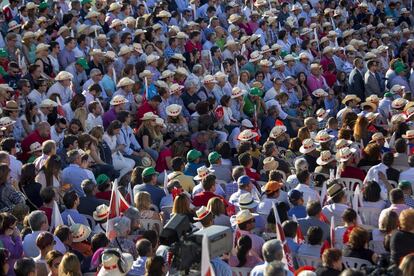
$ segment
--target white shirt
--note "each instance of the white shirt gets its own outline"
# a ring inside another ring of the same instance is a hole
[[[388,168],[389,167],[382,163],[379,164],[374,166],[373,166],[369,169],[366,176],[364,180],[364,184],[365,183],[368,181],[376,181],[379,185],[381,189],[381,197],[383,200],[387,200],[388,196],[387,197],[388,193],[384,183],[379,179],[379,173],[381,172],[385,175],[386,175],[386,171]],[[401,180],[401,175],[400,178]]]
[[[14,180],[19,181],[20,179],[22,166],[22,162],[16,159],[16,157],[10,154],[9,153],[10,167],[10,177]]]
[[[276,203],[283,202],[287,202],[287,196],[286,192],[282,191],[280,191],[280,194],[278,198],[268,198],[265,196],[262,198],[257,208],[257,213],[262,214],[268,216],[273,206],[273,203],[278,204]]]
[[[33,89],[27,96],[30,101],[37,104],[38,105],[40,105],[43,100],[47,98],[46,95],[41,93],[35,89]]]
[[[303,192],[304,205],[306,205],[309,199],[312,201],[320,201],[320,198],[318,193],[307,185],[305,184],[298,184],[294,189],[298,190],[301,192]]]
[[[102,117],[101,115],[97,116],[91,113],[89,113],[87,119],[85,123],[86,126],[84,127],[87,129],[84,129],[88,132],[94,127],[99,125],[102,126],[103,126],[103,122]]]
[[[343,225],[344,224],[341,216],[345,210],[349,208],[347,205],[338,203],[332,203],[334,204],[327,205],[322,208],[322,211],[328,220],[330,222],[333,215],[334,219],[335,226]]]
[[[58,82],[54,83],[49,89],[47,93],[47,97],[49,98],[52,94],[56,94],[60,95],[62,104],[64,104],[68,103],[72,99],[72,95],[73,93],[70,87],[64,87]]]
[[[414,168],[410,168],[402,172],[401,173],[399,177],[399,181],[407,180],[411,182],[412,188],[414,191],[414,181],[411,180],[414,179]]]
[[[23,241],[23,249],[25,257],[29,257],[33,258],[39,255],[40,251],[36,245],[36,240],[40,233],[44,232],[46,231],[36,231],[34,232],[26,235]],[[54,236],[54,239],[56,243],[54,246],[54,249],[64,254],[66,253],[66,249],[64,245],[58,237]]]
[[[54,140],[56,142],[56,146],[59,148],[62,148],[63,146],[62,141],[63,143],[64,135],[64,131],[60,132],[62,133],[57,133],[55,126],[56,125],[53,125],[50,130],[51,141],[52,140]]]

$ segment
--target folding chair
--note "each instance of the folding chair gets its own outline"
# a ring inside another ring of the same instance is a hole
[[[382,210],[377,208],[369,207],[364,207],[362,206],[358,208],[358,211],[363,224],[366,225],[372,226],[378,228],[378,222],[379,216]]]

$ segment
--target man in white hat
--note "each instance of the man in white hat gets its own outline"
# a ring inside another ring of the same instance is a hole
[[[252,250],[258,255],[256,256],[262,257],[262,250],[261,250],[265,242],[261,237],[251,232],[255,229],[256,225],[255,224],[255,219],[253,215],[250,211],[245,209],[240,211],[236,214],[236,222],[238,229],[236,233],[236,237],[239,233],[240,236],[246,235],[250,237],[252,241]]]
[[[133,87],[135,83],[134,81],[127,77],[123,77],[118,83],[117,86],[118,90],[113,94],[113,97],[118,96],[123,96],[127,101],[125,104],[125,110],[126,110],[130,111],[135,110],[136,105],[135,102],[135,98],[132,92]]]
[[[298,62],[296,62],[295,67],[295,71],[296,75],[302,72],[307,76],[310,74],[310,68],[309,64],[310,60],[308,53],[304,52],[303,52],[301,53],[300,53]]]
[[[111,122],[117,119],[117,114],[123,110],[125,110],[125,104],[126,104],[128,100],[124,99],[126,98],[121,95],[117,95],[119,96],[114,96],[110,102],[110,106],[109,110],[104,113],[102,117],[103,121],[103,125],[106,129],[110,123]]]
[[[97,275],[100,276],[122,276],[127,275],[131,268],[135,257],[128,253],[122,253],[121,249],[113,248],[108,248],[103,252],[102,257],[102,265]]]
[[[73,96],[73,92],[71,88],[71,87],[73,76],[72,74],[66,71],[62,71],[54,78],[57,82],[52,85],[49,89],[47,93],[47,96],[49,99],[52,94],[57,94],[60,96],[61,102],[63,105],[67,103],[71,100]]]

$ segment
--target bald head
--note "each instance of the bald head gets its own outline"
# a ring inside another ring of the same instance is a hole
[[[273,239],[266,242],[264,244],[262,248],[262,254],[266,262],[279,261],[281,261],[283,257],[283,250],[281,242],[278,240]]]

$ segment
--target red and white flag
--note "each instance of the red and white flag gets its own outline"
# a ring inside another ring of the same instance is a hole
[[[127,201],[126,200],[119,191],[118,188],[118,184],[117,180],[115,180],[112,187],[110,204],[109,209],[108,219],[106,231],[106,236],[107,234],[108,239],[112,240],[116,235],[114,231],[114,218],[121,216],[123,212],[124,212],[130,207]]]
[[[63,225],[64,223],[57,203],[54,199],[53,206],[51,219],[50,226],[50,232],[52,232],[56,229],[58,225]]]
[[[163,188],[166,195],[168,195],[169,194],[168,189],[168,174],[166,170],[164,170],[164,179]]]
[[[203,236],[202,243],[202,247],[201,266],[201,276],[215,276],[214,270],[211,264],[210,260],[210,256],[208,244],[208,239],[207,235],[204,234]]]
[[[133,190],[131,186],[131,185],[130,181],[127,186],[127,190],[126,199],[128,203],[129,204],[133,205],[134,199],[134,195]]]
[[[293,214],[292,218],[294,222],[298,223],[297,224],[296,237],[296,241],[298,244],[302,244],[305,240],[305,239],[302,232],[297,219],[295,215]]]
[[[327,185],[325,180],[323,183],[323,184],[320,197],[320,201],[321,207],[323,207],[327,199],[326,196],[327,198]]]
[[[334,216],[331,217],[330,228],[330,234],[331,244],[331,248],[334,248],[335,246],[335,231]]]
[[[283,230],[279,216],[275,203],[273,202],[272,204],[275,217],[276,225],[276,229],[277,239],[280,240],[283,246],[283,250],[284,254],[282,262],[285,264],[292,273],[295,271],[293,263],[293,258],[290,250],[287,244],[285,239],[285,235]]]

